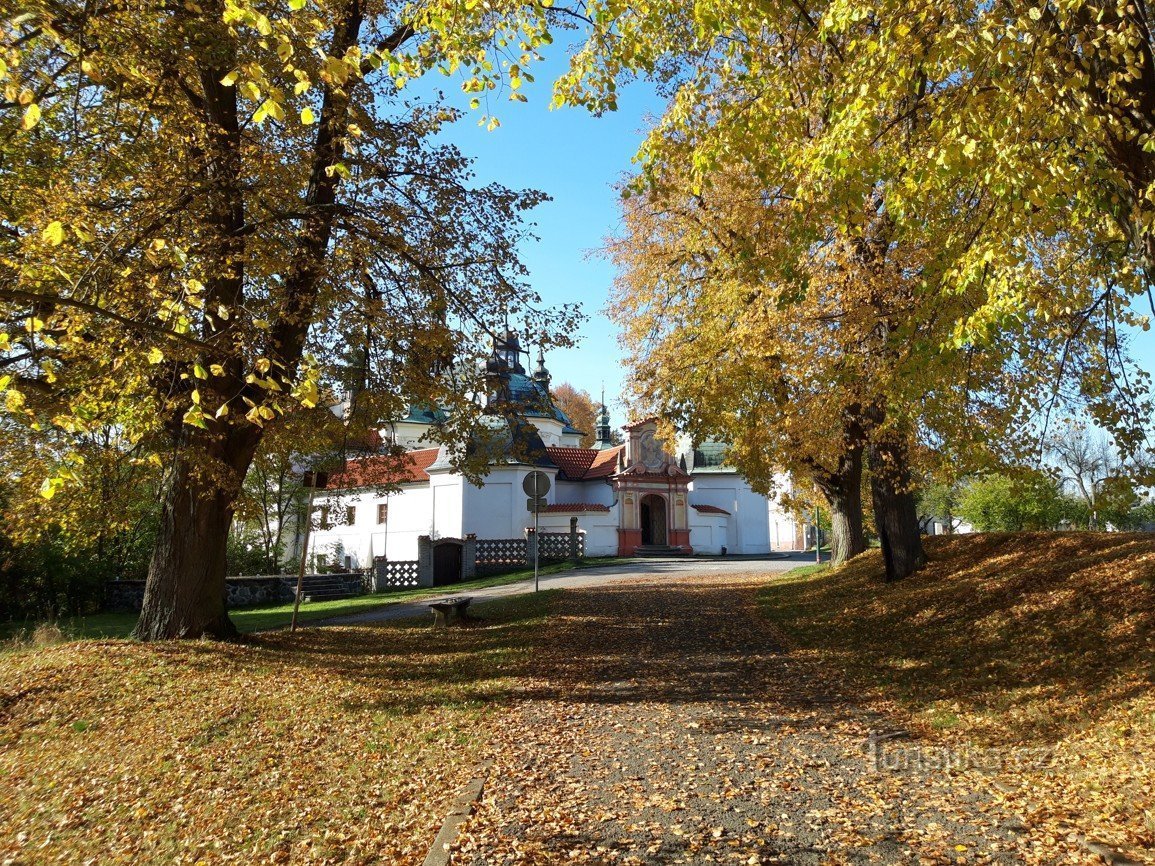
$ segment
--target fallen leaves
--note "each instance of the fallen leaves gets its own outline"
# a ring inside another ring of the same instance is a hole
[[[0,862],[13,864],[68,863],[396,863],[421,861],[455,790],[470,774],[473,754],[487,738],[524,656],[530,619],[547,599],[518,599],[490,611],[485,625],[433,637],[423,625],[317,629],[264,635],[248,646],[206,643],[148,644],[114,641],[69,643],[39,652],[0,653]]]

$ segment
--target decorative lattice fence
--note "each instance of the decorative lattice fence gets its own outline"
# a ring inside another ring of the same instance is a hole
[[[478,539],[476,543],[476,570],[479,575],[511,570],[525,566],[527,559],[527,543],[525,539]]]
[[[379,591],[387,591],[418,587],[419,565],[418,561],[395,561],[378,558],[374,563],[377,573],[377,584]]]
[[[570,557],[570,537],[568,533],[542,533],[538,535],[539,556],[542,561],[556,561],[565,560]],[[579,533],[579,556],[584,543]]]

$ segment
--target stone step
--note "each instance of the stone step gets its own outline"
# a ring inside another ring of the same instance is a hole
[[[682,547],[665,545],[642,545],[635,548],[634,552],[636,556],[649,557],[657,557],[684,556],[688,555],[686,550]]]

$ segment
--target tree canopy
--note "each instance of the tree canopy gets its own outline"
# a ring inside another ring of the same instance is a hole
[[[5,18],[0,81],[7,91],[0,161],[4,189],[0,217],[0,381],[10,422],[55,445],[21,467],[49,499],[84,472],[76,439],[111,426],[136,459],[164,471],[166,492],[140,637],[231,633],[221,602],[225,540],[243,478],[268,427],[297,412],[314,412],[317,424],[333,424],[326,409],[341,361],[355,345],[364,359],[362,397],[350,422],[367,426],[414,400],[453,409],[440,435],[461,440],[476,420],[473,347],[510,315],[534,319],[537,299],[524,283],[516,247],[527,234],[521,217],[544,197],[538,193],[472,185],[468,159],[436,135],[457,116],[443,106],[406,100],[399,92],[398,54],[423,44],[396,5],[348,0],[270,6],[231,0],[178,6],[137,0],[127,3],[28,3],[20,16]],[[561,311],[534,328],[563,342],[571,311]]]

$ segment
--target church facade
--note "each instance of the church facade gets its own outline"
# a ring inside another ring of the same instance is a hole
[[[356,569],[369,567],[376,559],[416,560],[419,537],[498,539],[521,538],[534,523],[522,485],[529,472],[544,472],[552,482],[538,520],[541,533],[569,532],[574,518],[587,556],[654,554],[756,554],[802,547],[802,526],[774,498],[755,493],[737,471],[725,465],[721,446],[694,447],[688,440],[669,446],[658,439],[655,420],[645,420],[623,426],[624,442],[616,445],[606,406],[602,404],[593,448],[579,446],[583,433],[554,405],[542,356],[532,374],[525,372],[516,334],[508,332],[496,341],[487,370],[493,383],[488,401],[513,401],[520,424],[489,431],[484,439],[490,471],[478,486],[454,469],[447,449],[434,443],[430,432],[439,421],[438,412],[415,408],[385,432],[406,451],[403,456],[373,455],[350,460],[342,471],[333,475],[315,503],[322,516],[309,546],[314,559]],[[779,488],[788,489],[788,479],[781,478]]]

